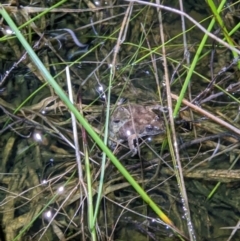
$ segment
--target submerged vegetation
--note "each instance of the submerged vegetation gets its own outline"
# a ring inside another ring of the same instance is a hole
[[[4,1],[0,7],[1,21],[0,90],[0,240],[10,241],[17,240],[205,240],[239,240],[239,204],[238,197],[240,173],[239,168],[240,147],[239,108],[239,33],[240,1],[169,1],[165,4],[158,1],[116,0],[71,1],[63,0],[31,3],[24,1]]]

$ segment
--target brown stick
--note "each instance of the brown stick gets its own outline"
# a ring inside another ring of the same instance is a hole
[[[231,131],[232,131],[237,134],[240,135],[240,129],[237,128],[233,126],[214,115],[191,103],[185,99],[183,99],[182,102],[184,104],[187,106],[189,106],[195,112],[197,112],[203,115],[217,123],[225,127]],[[179,97],[177,95],[173,94],[171,94],[171,96],[174,100],[178,100]]]

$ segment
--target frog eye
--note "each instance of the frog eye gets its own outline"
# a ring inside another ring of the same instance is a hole
[[[153,126],[151,125],[146,125],[146,130],[148,131],[153,130]]]
[[[121,121],[118,119],[116,119],[112,121],[116,124],[117,124]]]
[[[154,130],[159,130],[159,127],[150,125],[147,125],[146,127],[146,131],[149,131],[147,132]]]

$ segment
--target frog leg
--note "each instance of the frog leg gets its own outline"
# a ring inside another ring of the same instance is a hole
[[[134,145],[134,140],[138,138],[139,137],[135,134],[131,134],[133,135],[128,136],[128,145],[132,154],[131,157],[135,156],[137,153],[138,152],[136,147]]]

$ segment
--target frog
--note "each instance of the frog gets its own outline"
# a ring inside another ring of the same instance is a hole
[[[110,119],[109,132],[109,145],[112,150],[115,148],[117,143],[121,143],[128,142],[128,146],[130,149],[132,158],[138,153],[138,149],[134,144],[134,140],[138,140],[139,138],[152,136],[165,133],[164,119],[162,115],[163,112],[167,112],[166,108],[159,105],[150,105],[146,106],[138,104],[130,104],[125,105],[121,105],[117,106],[115,110],[114,110]]]

